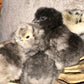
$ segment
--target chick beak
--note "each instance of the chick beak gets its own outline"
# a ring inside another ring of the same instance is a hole
[[[40,21],[39,20],[35,18],[35,19],[32,20],[33,23],[39,23]]]
[[[22,41],[21,37],[17,37],[16,42],[18,42]]]

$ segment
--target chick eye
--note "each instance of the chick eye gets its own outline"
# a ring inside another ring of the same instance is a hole
[[[24,28],[20,28],[21,32]]]
[[[79,13],[77,12],[74,14],[79,15]]]
[[[45,17],[40,17],[40,21],[44,21],[48,18],[44,16]]]
[[[26,36],[27,40],[30,36]]]
[[[72,12],[70,10],[69,13],[70,14],[72,15]]]

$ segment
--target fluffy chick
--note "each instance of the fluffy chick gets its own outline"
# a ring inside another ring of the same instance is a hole
[[[41,27],[39,26],[34,24],[27,23],[20,25],[15,34],[15,38],[16,40],[19,44],[20,46],[20,43],[22,47],[24,47],[25,54],[26,52],[28,56],[31,56],[35,53],[39,51],[37,50],[44,50],[46,47],[43,39],[44,35],[44,30],[39,28]]]
[[[39,42],[40,37],[43,33],[43,30],[38,31],[39,29],[35,31],[32,29],[32,26],[26,24],[24,29],[24,24],[23,26],[19,26],[19,27],[15,33],[13,39],[10,41],[2,42],[0,45],[0,84],[6,84],[11,80],[19,79],[20,75],[21,75],[22,71],[23,64],[27,58],[27,56],[30,56],[36,52],[38,52],[36,51],[43,48],[41,46],[42,46],[44,46],[39,43],[42,41],[40,40]],[[37,46],[40,44],[41,45],[40,48]],[[35,34],[36,36],[33,35]],[[35,40],[36,38],[36,42]]]
[[[63,23],[67,26],[70,31],[79,35],[82,35],[84,32],[84,21],[83,23],[84,19],[84,14],[82,10],[76,9],[72,9],[74,10],[66,10],[63,12],[62,13],[63,19]]]
[[[69,24],[76,24],[82,21],[81,20],[82,11],[78,9],[74,9],[70,10],[68,9],[62,12],[63,19],[63,23],[66,24],[66,23]]]
[[[39,52],[32,56],[28,58],[24,65],[23,70],[23,72],[21,76],[21,80],[20,83],[23,84],[56,84],[58,75],[57,67],[56,69],[55,63],[52,59],[48,58],[50,57],[44,53],[45,52],[40,51]]]
[[[27,52],[25,47],[25,49],[24,49],[26,52],[26,56],[28,56],[28,58],[24,64],[23,71],[22,76],[21,74],[21,79],[20,83],[23,84],[55,84],[57,79],[56,77],[59,77],[57,76],[58,74],[57,69],[55,65],[55,63],[51,58],[50,60],[49,56],[44,53],[45,49],[44,43],[43,41],[44,41],[43,37],[44,39],[44,31],[41,29],[34,26],[36,25],[31,25],[31,26],[30,28],[28,24],[25,24],[21,25],[17,32],[17,34],[16,38],[20,38],[16,40],[19,41],[17,40],[21,40],[19,43],[19,45],[22,40],[22,43],[21,44],[25,42],[26,40],[27,42],[27,43],[25,46],[24,44],[22,45],[27,47]],[[28,54],[31,53],[30,55]],[[42,48],[43,46],[44,48]]]
[[[62,14],[58,11],[57,11],[53,8],[47,8],[44,7],[40,8],[36,11],[34,21],[32,21],[40,25],[43,30],[44,28],[45,33],[45,37],[44,39],[46,43],[48,48],[47,47],[46,54],[49,56],[55,61],[55,64],[58,70],[58,71],[62,71],[64,67],[65,67],[69,66],[67,67],[77,64],[79,61],[81,56],[82,57],[84,54],[84,44],[81,38],[77,35],[69,31],[67,27],[63,24],[62,18]],[[41,19],[42,17],[46,17],[46,19],[42,20]]]
[[[14,41],[8,41],[0,43],[0,84],[6,84],[11,80],[19,79],[20,76],[22,71],[23,64],[25,60],[25,55],[24,51],[22,47],[18,45],[18,43]]]
[[[37,9],[37,12],[35,14],[35,19],[32,21],[35,23],[37,23],[43,27],[41,28],[44,28],[46,30],[52,29],[53,27],[57,27],[61,25],[62,23],[62,14],[53,8],[42,7],[42,8]]]

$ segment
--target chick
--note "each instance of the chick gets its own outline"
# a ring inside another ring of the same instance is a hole
[[[58,75],[57,67],[56,69],[55,63],[52,59],[48,58],[50,57],[44,53],[45,52],[40,51],[39,52],[32,56],[27,59],[25,63],[23,68],[23,72],[21,76],[20,84],[56,84]]]
[[[25,23],[25,24],[20,25],[15,34],[15,37],[14,37],[19,44],[20,45],[23,47],[24,47],[25,54],[26,52],[28,56],[31,56],[35,53],[39,51],[37,50],[44,50],[46,48],[43,37],[44,37],[44,30],[40,28],[40,26],[33,24],[29,23]]]
[[[23,71],[21,72],[23,72],[21,76],[20,84],[56,84],[57,79],[58,75],[58,73],[57,69],[55,65],[55,61],[53,61],[53,60],[49,58],[49,56],[45,54],[45,49],[46,49],[44,45],[44,33],[43,29],[41,29],[37,27],[36,26],[31,24],[32,25],[27,24],[23,24],[23,26],[22,24],[18,30],[17,30],[16,34],[16,38],[18,38],[17,41],[19,41],[20,39],[19,45],[20,43],[22,44],[23,42],[24,44],[26,40],[28,42],[26,43],[28,44],[24,45],[25,44],[21,45],[27,47],[27,51],[25,47],[24,49],[26,54],[27,59],[28,58],[24,64]],[[22,43],[20,42],[22,41]],[[45,48],[42,48],[43,47]],[[30,53],[32,54],[29,54]]]
[[[73,9],[71,10],[65,10],[62,14],[63,18],[63,22],[68,28],[71,32],[75,33],[80,36],[83,34],[84,34],[84,21],[83,23],[84,18],[84,14],[82,10],[77,9]]]
[[[65,68],[63,67],[68,67],[74,65],[78,63],[80,59],[84,54],[84,44],[81,38],[77,35],[69,31],[69,30],[63,23],[62,14],[58,11],[53,8],[49,8],[44,7],[37,9],[37,10],[35,14],[35,17],[33,21],[35,23],[41,26],[42,30],[43,28],[45,32],[45,36],[44,39],[46,43],[48,48],[47,49],[45,53],[52,59],[55,61],[55,64],[59,72],[63,70]],[[42,19],[42,17],[46,17],[46,19]]]
[[[39,43],[41,42],[41,40],[39,40],[41,35],[43,34],[43,30],[38,31],[39,29],[38,30],[36,29],[35,31],[33,30],[31,25],[26,24],[25,27],[26,27],[25,29],[23,24],[23,26],[19,26],[19,27],[15,33],[12,40],[0,43],[0,84],[7,84],[10,80],[14,80],[19,79],[20,76],[22,72],[23,64],[27,58],[27,56],[30,56],[36,52],[38,52],[36,51],[43,48],[41,46],[42,46],[44,46]],[[37,46],[40,44],[41,45],[40,48]],[[35,38],[34,34],[36,33],[36,38]],[[36,39],[36,41],[34,40]]]
[[[38,11],[35,13],[35,19],[32,20],[34,21],[32,22],[37,23],[43,27],[41,28],[44,28],[46,30],[53,29],[53,28],[61,25],[62,23],[62,14],[53,8],[42,7],[36,10]]]
[[[0,84],[6,84],[11,80],[19,79],[20,76],[22,71],[23,64],[25,60],[25,55],[24,51],[22,47],[18,45],[18,43],[14,41],[8,41],[0,43]]]
[[[63,19],[63,23],[66,24],[76,24],[82,21],[81,20],[82,11],[78,9],[74,9],[70,10],[68,9],[62,12]]]

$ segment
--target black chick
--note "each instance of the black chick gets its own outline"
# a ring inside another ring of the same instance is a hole
[[[33,21],[33,22],[38,24],[42,27],[41,28],[45,30],[45,35],[44,40],[46,44],[47,48],[47,49],[45,53],[52,58],[55,62],[56,68],[57,66],[58,71],[61,71],[65,68],[63,67],[67,67],[68,65],[68,67],[76,64],[79,62],[81,56],[82,57],[84,54],[84,44],[81,38],[75,34],[69,31],[69,29],[63,24],[62,15],[61,13],[53,8],[41,7],[43,8],[40,8],[36,11],[34,20]]]
[[[62,21],[62,14],[53,8],[49,8],[43,7],[41,8],[39,8],[35,14],[35,19],[32,21],[35,23],[37,23],[43,27],[41,28],[44,28],[46,30],[51,29],[55,27],[57,27],[63,24]]]

